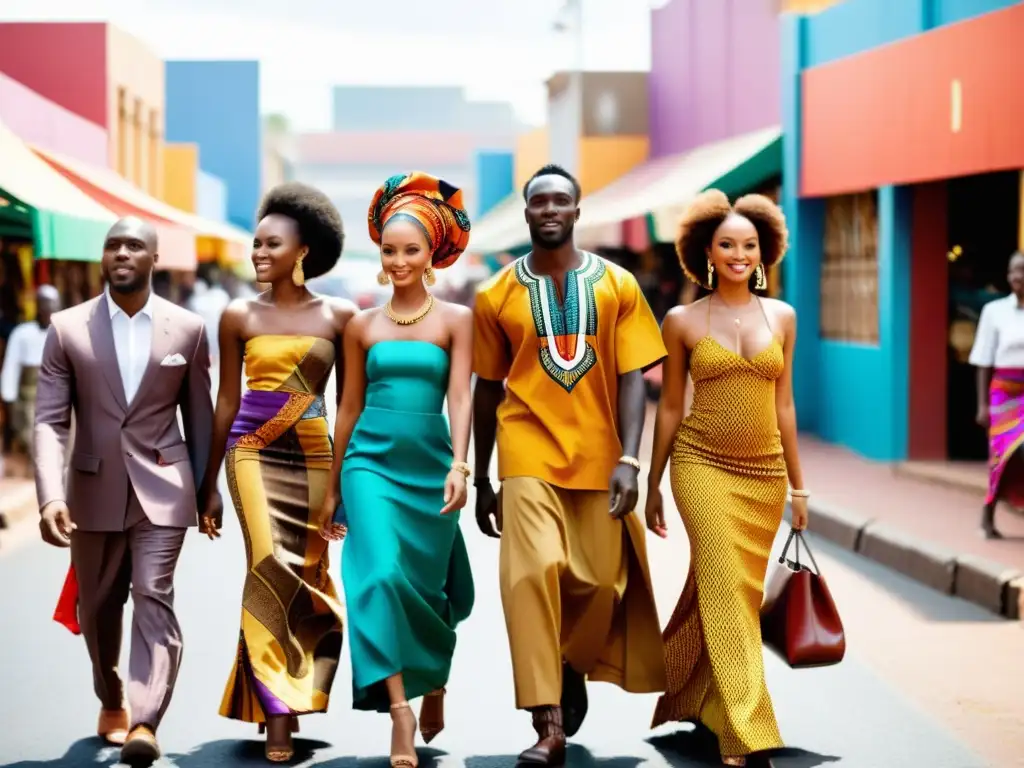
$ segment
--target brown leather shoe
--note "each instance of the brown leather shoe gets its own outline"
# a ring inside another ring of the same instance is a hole
[[[132,729],[121,751],[121,762],[136,768],[147,768],[159,759],[161,755],[160,749],[154,733],[148,726],[139,725]]]
[[[542,707],[533,711],[533,725],[539,736],[539,740],[534,746],[520,754],[518,761],[518,766],[528,766],[539,765],[559,768],[565,765],[566,753],[566,738],[563,723],[562,711],[560,707]]]
[[[113,745],[120,746],[124,744],[128,734],[129,726],[129,715],[127,711],[123,709],[111,710],[101,709],[98,720],[97,735],[107,743]]]

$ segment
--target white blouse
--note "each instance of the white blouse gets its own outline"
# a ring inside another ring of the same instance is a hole
[[[1017,297],[1012,294],[1006,297],[994,300],[985,305],[982,310],[969,360],[970,364],[977,367],[1019,369],[1024,369],[1024,308],[1019,307]]]

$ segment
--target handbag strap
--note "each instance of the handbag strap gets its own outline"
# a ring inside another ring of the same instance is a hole
[[[804,549],[812,564],[815,572],[820,575],[820,570],[811,550],[807,543],[802,531],[792,527],[779,559],[780,564],[786,564],[786,556],[790,546],[795,542],[793,563],[797,568],[801,568],[800,557],[800,548],[802,543]]]

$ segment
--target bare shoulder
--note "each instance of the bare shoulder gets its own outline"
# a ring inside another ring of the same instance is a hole
[[[683,333],[694,328],[699,321],[706,321],[708,309],[709,297],[704,297],[688,304],[681,304],[671,308],[666,314],[663,324],[669,326],[674,330]]]
[[[359,314],[359,310],[356,304],[350,300],[334,297],[325,297],[324,301],[333,318],[335,325],[339,332],[343,330],[345,326]]]
[[[358,311],[353,314],[345,324],[344,331],[345,337],[362,341],[372,321],[380,311],[380,308],[376,307],[362,311]]]
[[[462,305],[444,301],[438,301],[437,306],[441,310],[443,318],[446,324],[454,327],[467,326],[471,326],[473,321],[473,310]]]
[[[761,301],[766,313],[770,319],[777,321],[786,326],[792,325],[796,319],[796,313],[794,308],[789,304],[781,300],[772,298],[763,298]]]

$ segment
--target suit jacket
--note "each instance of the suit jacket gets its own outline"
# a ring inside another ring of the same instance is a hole
[[[197,480],[205,472],[212,436],[213,411],[208,348],[202,318],[154,295],[152,301],[152,342],[150,359],[132,404],[128,405],[119,371],[107,296],[102,296],[55,314],[48,332],[38,378],[35,423],[35,478],[40,509],[53,500],[65,501],[79,530],[107,532],[124,530],[129,486],[133,488],[149,521],[158,526],[189,527],[197,524]],[[75,438],[65,483],[65,457],[72,414],[76,417]],[[163,365],[163,361],[176,353],[184,359],[185,365]],[[181,406],[185,438],[181,434],[176,413]]]

